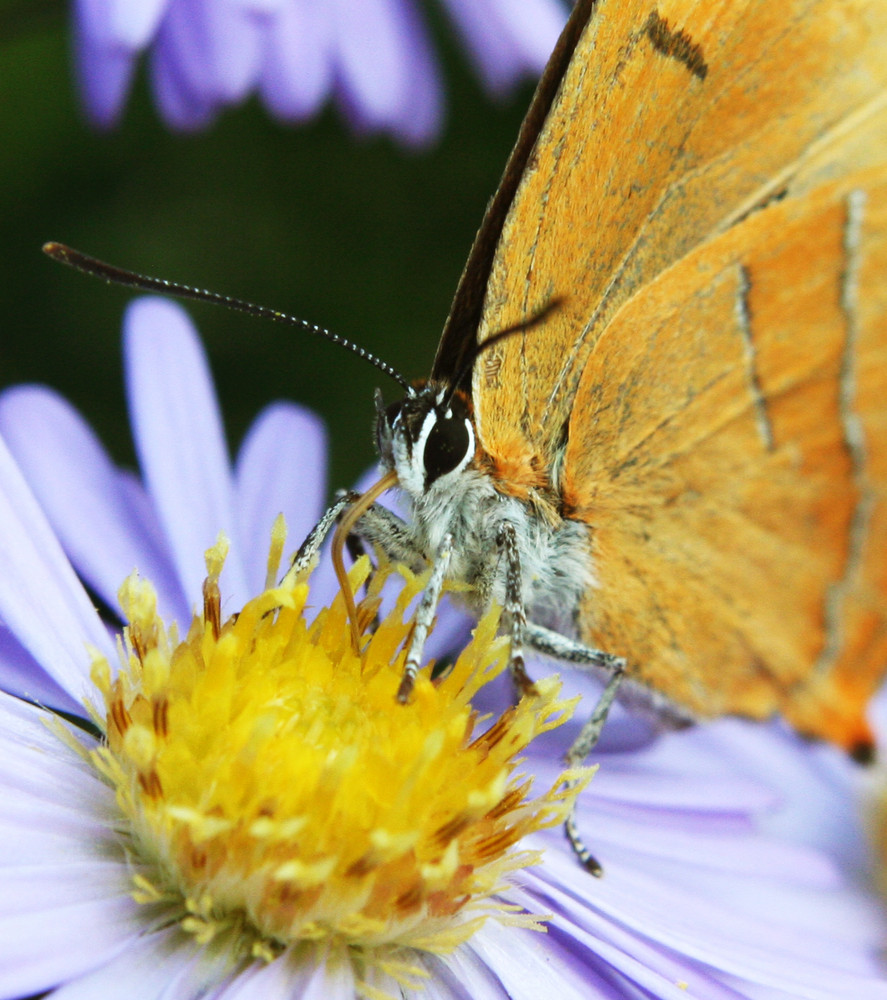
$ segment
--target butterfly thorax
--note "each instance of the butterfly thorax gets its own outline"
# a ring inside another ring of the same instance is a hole
[[[432,562],[446,534],[453,535],[453,550],[449,578],[470,586],[463,600],[475,611],[484,611],[491,601],[503,602],[505,566],[500,550],[502,523],[512,524],[521,562],[523,601],[530,618],[538,624],[572,634],[580,597],[594,584],[587,526],[577,521],[540,518],[529,500],[515,496],[490,473],[490,462],[479,441],[469,398],[444,384],[429,382],[411,392],[402,400],[385,408],[377,398],[377,440],[383,467],[394,472],[412,507],[409,529],[414,547]]]

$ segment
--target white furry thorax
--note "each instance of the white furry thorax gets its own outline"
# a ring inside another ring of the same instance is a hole
[[[420,421],[415,421],[410,439],[396,419],[383,449],[383,462],[397,473],[400,487],[412,506],[409,526],[415,546],[432,562],[446,534],[453,536],[453,550],[448,578],[470,585],[471,589],[462,599],[475,613],[482,613],[492,601],[503,603],[506,566],[497,540],[503,520],[513,524],[521,565],[523,603],[529,620],[565,634],[574,634],[579,600],[594,583],[588,527],[578,521],[562,520],[553,525],[537,514],[527,502],[499,491],[493,476],[475,465],[476,432],[470,417],[466,419],[471,447],[456,467],[428,483],[424,465],[424,443],[436,416],[432,410]]]

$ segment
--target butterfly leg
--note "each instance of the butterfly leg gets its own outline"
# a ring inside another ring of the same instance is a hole
[[[403,675],[397,697],[402,704],[409,699],[420,666],[426,640],[435,616],[452,554],[453,538],[448,534],[444,538],[434,560],[432,572],[415,615],[414,626],[407,651]],[[381,549],[388,558],[408,565],[416,572],[426,568],[427,559],[413,542],[407,524],[393,512],[375,503],[360,518],[354,539],[357,545],[368,543]],[[360,495],[346,492],[337,498],[310,533],[296,555],[286,578],[291,578],[307,569],[312,563],[329,532],[341,515]]]
[[[525,667],[524,646],[527,623],[522,591],[522,577],[520,557],[516,529],[510,521],[503,521],[498,530],[497,541],[504,556],[506,565],[504,601],[506,614],[510,623],[511,638],[508,668],[516,694],[521,696],[535,693],[535,689]]]
[[[419,573],[428,568],[428,561],[424,553],[417,545],[407,523],[392,511],[378,504],[374,504],[366,510],[357,523],[356,534],[360,541],[381,549],[391,561],[401,563],[407,566],[415,573]]]
[[[359,521],[359,531],[354,537],[358,545],[364,542],[379,546],[391,560],[406,564],[415,572],[420,572],[426,565],[426,559],[412,541],[407,524],[393,512],[379,505],[373,505]],[[294,557],[284,579],[290,581],[305,571],[312,565],[328,535],[346,509],[360,498],[360,494],[350,491],[340,493],[309,533]]]
[[[526,637],[528,644],[534,651],[560,661],[575,665],[579,667],[591,668],[591,672],[611,673],[625,671],[625,660],[613,654],[595,649],[553,630],[531,622],[526,625]]]
[[[290,567],[280,583],[291,583],[313,565],[326,538],[342,513],[358,498],[359,494],[350,492],[339,495],[311,530],[293,558]]]
[[[624,676],[624,669],[620,667],[614,670],[590,717],[585,723],[565,756],[565,763],[570,767],[576,766],[584,762],[598,741],[612,705]],[[590,873],[596,877],[603,875],[603,868],[585,844],[576,824],[574,806],[564,823],[564,830],[571,847],[580,863]],[[574,786],[575,782],[567,781],[564,787],[568,790]]]
[[[397,694],[398,701],[403,704],[407,702],[412,691],[421,662],[426,640],[434,620],[452,554],[453,538],[451,534],[446,534],[436,555],[431,574],[414,617],[414,624],[408,648],[401,680]]]
[[[623,658],[587,646],[552,630],[530,623],[526,631],[528,644],[536,651],[565,662],[608,672],[610,677],[590,717],[585,723],[565,756],[565,763],[572,768],[585,761],[597,742],[624,677],[626,664]],[[565,834],[581,865],[594,876],[599,877],[603,874],[603,868],[584,843],[575,820],[575,812],[571,811],[564,824]],[[565,787],[569,789],[572,783],[568,782]]]

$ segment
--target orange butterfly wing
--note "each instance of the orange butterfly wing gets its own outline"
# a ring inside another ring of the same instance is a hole
[[[883,419],[880,398],[887,398],[887,330],[875,261],[884,264],[878,186],[887,174],[887,6],[877,0],[674,0],[659,2],[580,3],[572,16],[572,56],[532,149],[528,148],[492,256],[478,340],[533,315],[554,296],[564,300],[540,327],[496,345],[478,359],[472,385],[479,437],[505,490],[590,524],[599,586],[582,606],[581,635],[593,644],[628,657],[634,674],[699,715],[738,712],[761,716],[780,708],[798,728],[850,745],[867,740],[860,707],[887,663],[883,577],[877,563],[887,555],[880,494],[887,472],[872,438]],[[847,254],[855,190],[872,196],[865,218],[865,255]],[[855,261],[853,306],[840,298],[849,288],[848,255]],[[854,378],[859,409],[849,413],[845,395]],[[854,454],[853,435],[866,439]]]
[[[887,283],[887,173],[878,170],[769,207],[683,259],[627,302],[598,340],[580,382],[566,455],[563,488],[566,507],[592,527],[593,558],[599,587],[581,608],[581,633],[592,643],[628,656],[635,676],[701,717],[730,712],[763,717],[780,710],[797,729],[861,751],[871,742],[863,710],[887,667]]]

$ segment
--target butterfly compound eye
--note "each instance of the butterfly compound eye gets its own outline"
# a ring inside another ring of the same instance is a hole
[[[441,415],[434,423],[427,436],[423,454],[423,462],[426,475],[426,486],[441,476],[455,469],[466,458],[471,442],[471,435],[467,420],[463,417],[445,417]]]
[[[392,427],[396,419],[399,415],[403,407],[403,400],[399,400],[390,404],[382,410],[385,420],[390,428]]]

